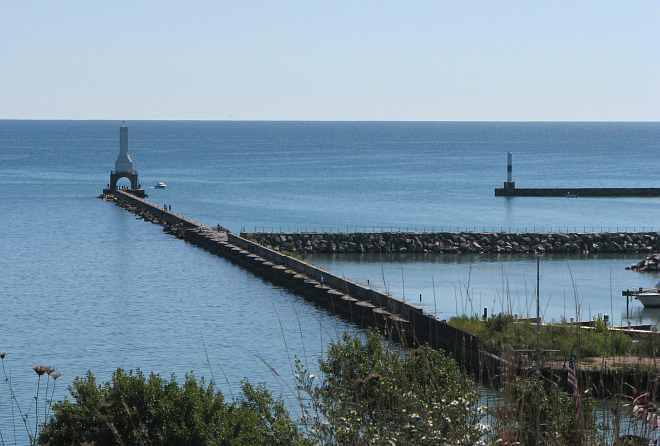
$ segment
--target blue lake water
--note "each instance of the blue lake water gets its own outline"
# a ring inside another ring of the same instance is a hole
[[[487,308],[489,313],[507,312],[524,317],[536,317],[536,291],[537,267],[535,258],[515,256],[497,257],[461,256],[442,256],[314,255],[306,259],[330,271],[406,299],[441,319],[448,319],[456,315],[469,314],[482,314],[483,308]],[[606,314],[617,326],[640,322],[660,324],[660,309],[645,309],[634,299],[626,314],[626,300],[621,295],[621,290],[654,286],[660,279],[658,274],[642,274],[626,270],[626,266],[637,260],[635,256],[575,256],[571,257],[552,256],[542,258],[539,270],[539,314],[547,321],[589,320]]]
[[[297,355],[313,364],[329,341],[352,326],[218,258],[164,234],[159,227],[136,220],[130,213],[94,198],[106,183],[118,150],[118,121],[0,121],[0,351],[9,351],[8,364],[22,404],[28,407],[35,379],[29,367],[36,363],[50,363],[65,372],[55,397],[65,397],[65,384],[90,368],[105,380],[116,367],[137,368],[181,376],[188,371],[214,379],[225,392],[236,392],[242,378],[265,383],[290,401],[292,397],[291,360]],[[660,199],[578,199],[494,198],[492,190],[504,180],[506,150],[514,153],[514,178],[520,186],[660,186],[660,124],[502,123],[321,123],[299,122],[129,122],[129,142],[145,188],[164,180],[170,187],[165,190],[147,189],[153,201],[170,203],[173,209],[209,224],[219,223],[234,230],[259,228],[300,230],[399,227],[414,229],[479,227],[519,229],[659,228]],[[426,310],[445,314],[485,305],[496,311],[507,295],[521,315],[529,308],[529,295],[534,286],[534,265],[529,259],[367,258],[316,258],[319,264],[358,280],[380,282],[382,274],[395,295],[405,293],[411,301],[421,293]],[[651,285],[657,278],[622,270],[637,258],[547,259],[543,267],[546,317],[559,318],[574,299],[576,282],[584,313],[611,313],[619,320],[622,313],[621,288]],[[6,386],[0,384],[0,430],[10,431]],[[471,300],[455,297],[463,291],[470,270]],[[436,299],[433,303],[431,279],[436,280]]]

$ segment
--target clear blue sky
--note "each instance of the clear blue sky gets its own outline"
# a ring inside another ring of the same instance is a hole
[[[660,120],[660,1],[439,1],[317,1],[313,0],[241,1],[114,1],[64,0],[60,1],[0,0],[0,118],[166,119],[437,120]]]

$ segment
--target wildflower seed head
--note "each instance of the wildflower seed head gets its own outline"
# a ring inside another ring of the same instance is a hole
[[[0,359],[4,359],[6,356],[6,352],[0,352]]]
[[[49,373],[50,378],[54,380],[56,380],[62,376],[62,373],[56,370],[53,370],[53,371]]]
[[[33,368],[34,372],[39,376],[41,376],[46,373],[47,373],[48,367],[49,366],[41,365],[34,365]]]

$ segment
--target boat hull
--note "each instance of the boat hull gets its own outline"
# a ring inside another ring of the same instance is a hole
[[[648,293],[644,294],[640,294],[636,296],[639,301],[646,307],[651,308],[660,308],[660,293]]]

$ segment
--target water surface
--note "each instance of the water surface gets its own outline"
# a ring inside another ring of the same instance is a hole
[[[9,351],[8,362],[22,405],[29,406],[35,379],[29,367],[43,361],[65,372],[55,397],[63,397],[71,379],[91,369],[104,381],[117,366],[183,376],[187,371],[213,378],[227,394],[235,393],[242,378],[265,383],[291,403],[293,380],[290,365],[295,354],[313,364],[331,340],[350,325],[220,259],[161,232],[160,228],[135,219],[131,214],[95,198],[107,181],[118,150],[119,121],[0,121],[0,351]],[[659,186],[660,124],[508,123],[160,122],[129,122],[129,145],[151,199],[208,224],[221,224],[235,230],[258,227],[279,228],[446,227],[562,228],[566,227],[656,227],[660,211],[658,198],[598,199],[494,198],[492,190],[504,180],[506,150],[514,153],[514,177],[520,186]],[[443,316],[467,305],[497,309],[507,294],[501,280],[509,278],[509,295],[516,312],[527,312],[535,268],[529,258],[498,262],[482,259],[385,261],[378,259],[316,259],[319,263],[350,277],[379,282],[382,263],[389,288],[397,295],[403,266],[407,300],[422,294],[424,307]],[[620,288],[651,284],[656,279],[622,270],[634,258],[603,258],[547,261],[542,268],[543,314],[556,319],[563,311],[564,295],[570,309],[573,288],[566,273],[570,264],[585,311],[621,314]],[[6,386],[0,383],[0,429],[10,429]],[[470,302],[454,300],[454,293],[464,285],[471,263]],[[168,182],[168,190],[150,189],[158,181]],[[431,277],[436,281],[436,303],[432,306]],[[610,304],[610,273],[613,277],[614,303]]]
[[[370,255],[342,254],[338,255],[312,255],[306,259],[339,275],[352,278],[364,284],[400,296],[442,319],[465,314],[482,314],[484,307],[491,313],[507,312],[524,317],[536,317],[536,300],[537,276],[536,259],[522,256],[420,255]],[[621,290],[655,286],[660,278],[659,274],[642,274],[624,269],[638,258],[633,256],[602,256],[542,256],[539,271],[539,314],[547,321],[589,320],[606,314],[617,324],[627,324],[626,300],[621,294]],[[628,316],[631,322],[660,323],[660,311],[644,308],[634,299],[630,304]]]

